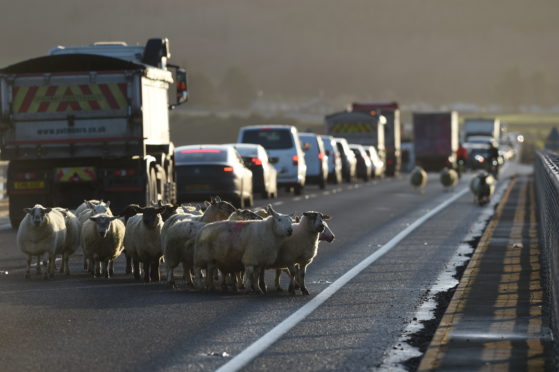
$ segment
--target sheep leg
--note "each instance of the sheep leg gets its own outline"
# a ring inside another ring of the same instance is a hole
[[[189,266],[187,262],[186,261],[182,263],[183,269],[183,277],[188,287],[192,288],[194,287],[193,276],[193,272],[192,268],[189,268]]]
[[[228,288],[227,281],[228,278],[230,274],[228,273],[221,272],[221,277],[220,281],[221,283],[221,287],[224,292],[226,292]],[[220,271],[219,268],[218,270]]]
[[[28,255],[27,262],[27,269],[25,274],[25,278],[28,279],[30,278],[30,272],[31,268],[32,256],[30,255]],[[39,265],[40,264],[36,265],[39,266]]]
[[[63,255],[63,265],[64,271],[66,275],[70,275],[69,264],[69,253],[65,252]]]
[[[37,259],[36,272],[37,274],[41,274],[42,272],[42,267],[41,269],[42,263],[42,256],[38,254]],[[32,258],[30,255],[30,259]]]
[[[152,283],[153,282],[159,282],[160,280],[159,261],[160,260],[156,258],[151,264],[151,272],[150,274]]]
[[[258,280],[260,271],[258,266],[246,266],[245,269],[245,274],[247,281],[247,288],[250,288],[251,291],[255,293],[262,294],[264,293],[261,290],[258,285]]]
[[[309,293],[305,285],[305,278],[306,270],[307,264],[300,266],[298,272],[298,280],[302,294],[305,295],[309,295]]]
[[[94,256],[92,261],[93,263],[94,277],[100,277],[101,273],[101,263],[98,257]]]
[[[114,260],[110,259],[112,260],[109,260],[108,265],[108,271],[110,276],[112,277],[114,274]]]
[[[138,280],[141,278],[140,273],[139,264],[139,260],[135,257],[131,260],[133,260],[133,274],[134,278]]]
[[[127,274],[131,274],[133,269],[132,264],[132,260],[129,254],[128,255],[125,249],[124,252],[126,260],[126,268],[125,273]]]
[[[258,286],[259,288],[263,293],[267,293],[267,289],[265,281],[265,270],[264,268],[260,268],[260,271],[258,281]]]
[[[215,265],[212,261],[207,264],[206,273],[206,289],[210,291],[214,291],[214,281],[213,281],[215,269]]]
[[[110,276],[108,268],[109,263],[108,260],[104,260],[100,262],[101,267],[101,271],[102,271],[104,277],[108,279]]]
[[[276,269],[275,272],[275,280],[274,278],[275,287],[276,291],[280,292],[284,291],[283,290],[280,284],[280,278],[282,270],[280,269]]]
[[[45,272],[45,279],[53,278],[54,277],[55,265],[55,255],[49,253],[48,260],[48,269],[46,274]]]
[[[144,280],[146,283],[150,282],[150,265],[149,261],[145,261],[146,262],[143,262]]]
[[[172,288],[176,288],[174,277],[174,269],[168,261],[165,262],[166,270],[166,279],[168,286]]]
[[[235,273],[236,285],[237,288],[240,289],[244,289],[244,272],[242,271],[240,271]]]
[[[295,294],[295,290],[300,286],[297,282],[298,274],[298,270],[299,268],[295,265],[290,265],[288,268],[288,273],[290,277],[289,292],[289,293],[293,295]]]

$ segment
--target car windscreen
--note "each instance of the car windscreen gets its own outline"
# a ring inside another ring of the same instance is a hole
[[[236,148],[236,149],[241,156],[244,157],[257,157],[257,149],[255,148],[237,147]]]
[[[267,149],[285,149],[293,147],[293,142],[290,130],[280,129],[251,129],[244,131],[242,142],[247,143],[251,143],[263,145],[262,146]]]
[[[175,159],[177,164],[193,163],[202,163],[209,162],[207,163],[218,162],[226,162],[228,158],[228,154],[227,151],[219,149],[185,149],[183,150],[178,150],[175,155]]]

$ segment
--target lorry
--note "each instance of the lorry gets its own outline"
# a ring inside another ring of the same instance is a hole
[[[121,42],[97,43],[87,46],[53,48],[44,56],[23,61],[0,69],[0,158],[9,161],[7,176],[10,222],[16,228],[24,216],[23,208],[38,204],[74,208],[86,199],[102,199],[110,202],[111,208],[117,211],[131,203],[145,204],[176,201],[176,191],[173,158],[174,146],[170,139],[168,111],[185,102],[188,97],[186,70],[167,62],[170,57],[169,41],[165,38],[148,39],[146,46],[131,46]]]
[[[421,166],[425,171],[432,172],[439,172],[446,167],[457,169],[457,160],[456,153],[459,143],[458,113],[454,111],[449,112],[417,112],[413,113],[413,144],[415,160],[416,165]]]
[[[399,104],[396,102],[369,102],[365,103],[352,103],[350,107],[352,112],[361,112],[370,113],[376,115],[383,115],[386,119],[386,124],[384,129],[384,133],[386,161],[385,160],[386,168],[385,172],[387,176],[396,176],[399,174],[401,166],[401,140],[400,115]]]
[[[347,142],[353,144],[370,145],[374,146],[380,159],[385,163],[385,134],[386,118],[375,113],[354,111],[341,111],[327,115],[324,120],[325,128],[325,132],[330,136],[345,138]]]
[[[462,142],[468,142],[468,138],[474,136],[483,136],[490,137],[491,140],[498,143],[500,138],[501,131],[501,127],[500,120],[495,118],[469,118],[464,121],[463,128],[462,132],[463,132]]]

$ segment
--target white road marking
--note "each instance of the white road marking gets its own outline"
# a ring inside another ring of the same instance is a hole
[[[361,272],[392,249],[401,241],[436,214],[441,211],[468,192],[468,188],[465,187],[431,210],[399,233],[387,243],[351,269],[326,288],[315,297],[263,336],[254,342],[244,350],[218,369],[217,372],[222,372],[237,371],[245,366],[279,339],[297,324],[302,321],[346,284]]]

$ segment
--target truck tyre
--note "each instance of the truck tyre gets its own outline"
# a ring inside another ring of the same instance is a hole
[[[146,197],[145,204],[146,206],[155,205],[157,204],[157,182],[155,169],[150,167],[146,184]]]

